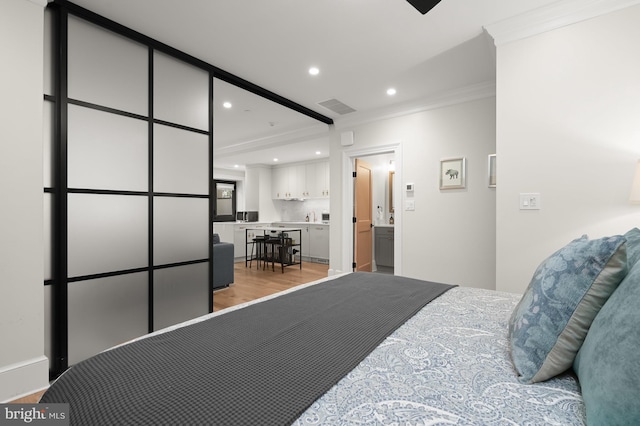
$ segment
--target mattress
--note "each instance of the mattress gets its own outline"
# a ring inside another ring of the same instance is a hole
[[[394,331],[322,395],[317,398],[292,424],[299,425],[416,425],[439,424],[478,425],[534,424],[585,425],[585,410],[577,380],[572,374],[565,374],[540,384],[520,384],[509,357],[507,337],[507,321],[520,296],[486,290],[458,287],[450,289],[426,305]],[[216,316],[230,317],[229,313],[282,296],[271,296],[266,298],[210,315],[149,335],[153,337],[199,323]],[[329,280],[322,280],[284,293],[292,293]],[[201,418],[202,422],[193,424],[209,424]]]
[[[354,273],[213,318],[134,342],[99,354],[73,366],[47,390],[40,401],[51,403],[69,403],[71,424],[148,424],[290,424],[316,400],[356,366],[391,333],[432,300],[453,286],[401,277],[389,277],[377,274]]]
[[[585,409],[578,382],[573,374],[567,373],[542,383],[532,384],[519,384],[510,359],[507,336],[509,317],[521,295],[472,288],[458,287],[450,290],[434,300],[393,333],[353,370],[329,391],[315,402],[294,424],[299,425],[561,425],[586,425]]]

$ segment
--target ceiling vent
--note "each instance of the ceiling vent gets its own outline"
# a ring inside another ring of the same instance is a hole
[[[344,115],[350,113],[357,111],[356,110],[336,99],[331,99],[317,103],[321,106],[341,115]]]

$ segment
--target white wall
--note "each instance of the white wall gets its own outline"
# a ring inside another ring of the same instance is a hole
[[[48,362],[44,355],[43,222],[43,136],[43,37],[45,1],[3,0],[0,4],[0,50],[3,56],[3,65],[0,69],[0,90],[2,102],[0,106],[0,195],[3,201],[0,210],[0,331],[0,401],[10,400],[48,385]]]
[[[260,215],[259,219],[262,221],[276,221],[280,218],[272,197],[272,169],[268,166],[261,166],[258,168],[259,172],[259,193],[258,200],[259,198],[258,210]]]
[[[495,152],[495,97],[488,98],[423,111],[388,119],[340,129],[332,139],[331,152],[331,249],[330,270],[347,272],[347,265],[343,265],[342,232],[351,232],[350,218],[342,213],[342,203],[353,203],[343,197],[342,178],[342,151],[339,133],[353,130],[355,144],[347,150],[355,150],[401,142],[402,158],[396,158],[396,170],[401,170],[402,184],[412,181],[415,185],[414,198],[416,211],[404,211],[402,201],[396,209],[395,222],[402,221],[401,274],[416,278],[482,288],[495,288],[495,190],[487,187],[487,156]],[[467,189],[440,191],[439,186],[439,160],[458,156],[467,158]],[[407,195],[401,190],[402,199]]]
[[[329,212],[330,204],[329,199],[321,198],[323,199],[307,199],[303,201],[273,200],[272,201],[278,214],[277,221],[294,222],[299,222],[304,221],[307,216],[309,217],[309,222],[322,222],[322,212]]]
[[[246,178],[245,199],[245,206],[247,211],[259,211],[260,203],[260,192],[262,191],[260,178],[262,166],[256,166],[250,165],[246,167],[245,178]]]
[[[632,227],[640,225],[640,207],[629,205],[628,201],[635,164],[640,155],[640,59],[638,43],[640,39],[640,5],[517,41],[497,46],[497,153],[498,167],[497,208],[497,289],[513,292],[523,292],[538,264],[554,251],[584,233],[594,237],[625,232]],[[542,209],[538,211],[519,211],[518,202],[520,192],[541,192]]]

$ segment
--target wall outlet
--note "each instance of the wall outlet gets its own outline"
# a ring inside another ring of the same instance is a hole
[[[541,210],[541,197],[540,193],[520,193],[520,202],[519,206],[520,210]]]

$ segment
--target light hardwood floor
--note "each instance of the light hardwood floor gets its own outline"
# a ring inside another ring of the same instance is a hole
[[[255,262],[250,269],[243,262],[234,264],[235,283],[228,288],[214,292],[214,311],[218,311],[232,306],[286,290],[290,288],[326,277],[328,270],[328,265],[307,262],[303,262],[302,269],[296,266],[286,267],[284,273],[276,267],[276,271],[257,269]],[[44,390],[10,402],[24,404],[37,403],[44,392]]]
[[[30,404],[37,403],[42,395],[45,391],[46,389],[41,391],[21,398],[11,401],[10,402],[10,403],[21,404]]]
[[[235,283],[228,288],[214,292],[214,311],[220,310],[265,296],[270,295],[306,283],[327,277],[328,265],[307,262],[303,262],[302,269],[297,266],[291,266],[284,269],[284,273],[277,267],[275,271],[258,269],[254,263],[251,268],[245,267],[245,262],[235,263],[234,274]]]

